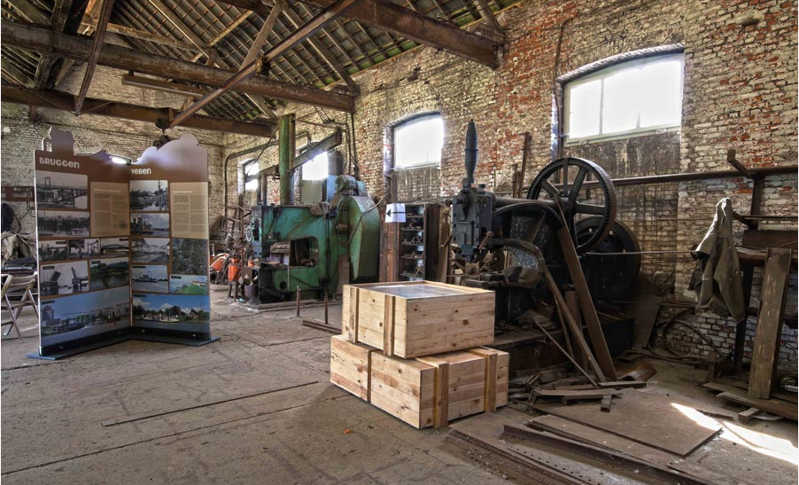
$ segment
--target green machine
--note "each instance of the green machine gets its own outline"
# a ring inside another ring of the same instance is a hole
[[[375,282],[378,278],[380,215],[375,204],[366,193],[364,184],[351,176],[341,174],[341,155],[331,151],[330,175],[323,182],[323,200],[314,204],[292,205],[293,171],[298,166],[295,159],[288,159],[287,153],[293,154],[293,115],[288,115],[280,118],[280,157],[279,172],[281,201],[279,205],[260,204],[252,208],[251,224],[253,252],[261,257],[257,276],[258,298],[262,304],[295,299],[298,289],[302,299],[322,299],[324,294],[332,297],[343,284]],[[265,201],[265,188],[262,196]]]

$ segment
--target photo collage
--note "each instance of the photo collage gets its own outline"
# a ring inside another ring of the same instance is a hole
[[[172,201],[175,197],[175,188],[185,184],[171,184],[166,180],[134,180],[130,182],[131,274],[130,278],[132,291],[136,293],[174,294],[179,295],[208,295],[208,239],[192,239],[180,236],[194,236],[194,234],[186,234],[174,226]],[[144,313],[134,311],[134,317],[139,321]],[[167,321],[159,318],[162,323]]]
[[[93,340],[119,336],[118,330],[134,328],[164,330],[167,336],[194,339],[208,339],[210,334],[207,153],[190,134],[159,147],[148,147],[134,165],[117,163],[104,150],[91,155],[74,154],[74,139],[71,134],[53,128],[44,146],[53,148],[34,151],[38,267],[40,284],[40,351],[41,355],[61,352],[67,342],[81,347]]]
[[[130,325],[129,292],[129,229],[124,226],[110,231],[115,237],[97,237],[109,233],[97,230],[92,220],[95,216],[95,195],[91,191],[99,191],[98,187],[90,183],[88,174],[36,170],[36,193],[40,291],[41,299],[41,335],[43,344],[54,344],[77,337]],[[118,212],[129,212],[125,204],[114,209]],[[118,191],[123,184],[105,184]],[[59,335],[67,332],[76,332],[69,337]]]

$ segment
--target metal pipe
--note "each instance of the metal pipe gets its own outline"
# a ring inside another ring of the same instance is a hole
[[[671,174],[647,176],[611,179],[614,187],[638,185],[643,185],[668,183],[712,179],[721,178],[744,177],[738,170],[726,170],[722,171]],[[796,174],[799,166],[795,164],[786,166],[754,168],[748,169],[749,173],[754,177],[763,177],[772,175],[787,174]],[[587,181],[583,184],[582,189],[600,188],[599,182],[595,181]]]
[[[290,168],[296,152],[295,125],[295,113],[282,115],[278,120],[279,162],[278,169],[280,184],[280,205],[293,205],[293,173]]]

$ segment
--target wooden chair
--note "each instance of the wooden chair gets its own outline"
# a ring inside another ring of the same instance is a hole
[[[32,289],[36,286],[38,274],[35,271],[32,275],[26,276],[19,276],[3,275],[2,292],[0,303],[0,308],[10,314],[11,321],[0,322],[0,326],[10,325],[9,327],[3,334],[3,336],[8,336],[13,328],[16,332],[18,338],[22,339],[17,320],[24,308],[30,306],[38,317],[39,315],[37,303],[33,295]]]

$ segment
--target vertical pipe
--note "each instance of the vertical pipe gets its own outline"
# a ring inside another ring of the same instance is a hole
[[[278,123],[279,139],[279,168],[280,190],[280,205],[293,205],[294,194],[293,193],[293,174],[291,171],[291,163],[295,156],[296,147],[295,130],[295,113],[280,116]]]
[[[301,291],[299,286],[298,285],[296,292],[296,317],[300,317],[301,297]]]

